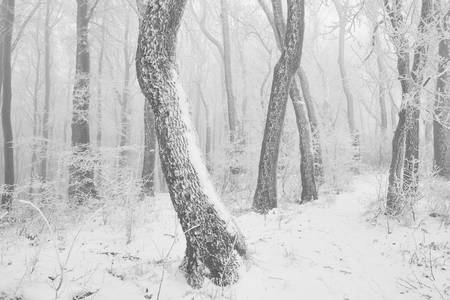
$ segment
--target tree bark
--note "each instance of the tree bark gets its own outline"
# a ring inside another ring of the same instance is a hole
[[[262,145],[259,166],[258,181],[254,197],[253,208],[259,212],[266,213],[271,209],[277,207],[277,181],[276,174],[278,159],[279,149],[286,108],[286,104],[292,79],[300,65],[302,50],[304,26],[304,0],[288,0],[288,18],[283,50],[280,58],[275,67],[274,71],[272,87],[268,108],[266,123]]]
[[[82,204],[90,197],[96,197],[97,193],[94,182],[94,171],[93,164],[89,157],[90,153],[89,114],[89,108],[90,94],[89,90],[90,82],[90,62],[88,36],[89,15],[88,14],[88,0],[77,0],[77,38],[76,61],[76,70],[75,83],[73,95],[72,137],[73,156],[69,174],[69,196],[73,203],[78,204]]]
[[[195,141],[195,134],[190,122],[186,98],[180,83],[176,63],[176,38],[187,0],[156,0],[147,2],[141,15],[136,62],[138,81],[145,98],[150,102],[155,115],[156,130],[162,166],[173,204],[186,237],[186,255],[182,265],[188,282],[192,286],[198,288],[202,286],[205,276],[211,279],[213,283],[222,286],[228,285],[238,280],[236,250],[241,256],[246,254],[246,246],[238,228],[221,204],[215,192]]]
[[[14,18],[15,0],[3,0],[1,9],[3,18],[2,23],[4,25],[3,42],[1,46],[3,50],[2,70],[0,72],[3,73],[2,84],[2,109],[1,113],[2,117],[2,121],[4,149],[4,179],[5,189],[2,194],[1,205],[4,209],[10,210],[12,203],[15,179],[14,172],[14,155],[13,136],[11,120],[11,106],[12,98],[11,79],[12,75],[11,68],[11,54],[12,50],[11,46]]]
[[[450,20],[449,12],[444,14],[440,27],[439,25],[441,39],[439,42],[439,58],[438,75],[436,86],[436,96],[434,112],[435,115],[433,123],[434,149],[434,160],[435,166],[439,175],[448,180],[450,180],[450,106],[450,76],[448,72],[447,62],[450,60],[450,50],[449,52],[450,41],[447,37],[449,28],[448,23]]]
[[[424,80],[423,71],[427,61],[428,49],[430,41],[426,40],[430,38],[426,36],[427,28],[433,17],[432,14],[432,5],[431,0],[422,0],[421,15],[418,27],[418,31],[419,35],[417,39],[417,45],[414,49],[414,59],[411,73],[411,77],[414,84],[412,100],[406,105],[410,105],[412,121],[407,125],[405,157],[404,168],[404,173],[403,192],[413,194],[417,192],[419,178],[419,162],[420,108],[421,98]]]
[[[145,100],[144,109],[144,155],[142,177],[143,184],[142,191],[144,195],[149,196],[155,196],[155,172],[156,150],[156,142],[155,119],[154,114],[151,106],[150,101]]]

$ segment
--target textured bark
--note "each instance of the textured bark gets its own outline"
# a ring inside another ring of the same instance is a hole
[[[321,141],[319,122],[310,90],[308,79],[305,71],[301,66],[298,72],[301,87],[308,114],[312,136],[312,140],[314,159],[314,173],[317,181],[321,184],[324,180],[324,176],[323,163]]]
[[[47,162],[48,152],[49,130],[49,118],[50,108],[51,86],[51,65],[50,58],[51,54],[50,41],[51,30],[50,25],[50,14],[51,0],[46,0],[46,8],[44,34],[44,68],[45,78],[44,83],[45,87],[44,96],[44,107],[42,125],[43,149],[43,158],[41,162],[41,179],[44,183],[47,178]]]
[[[316,186],[315,171],[313,148],[313,138],[311,130],[310,123],[305,102],[301,99],[297,81],[294,77],[291,84],[290,93],[290,97],[294,106],[294,110],[296,115],[296,119],[300,142],[301,162],[300,167],[302,184],[301,203],[303,203],[318,199],[318,195]]]
[[[154,114],[151,106],[150,101],[145,100],[144,109],[144,155],[142,177],[143,185],[142,190],[145,196],[155,196],[155,172],[156,150],[156,142],[155,119]]]
[[[338,62],[342,85],[347,104],[347,120],[349,128],[352,141],[353,161],[358,164],[360,161],[360,141],[359,132],[356,126],[355,120],[354,103],[354,97],[350,89],[350,81],[347,72],[346,68],[345,55],[345,42],[346,28],[348,15],[348,11],[346,7],[338,0],[334,0],[334,2],[339,19],[339,41]],[[355,165],[355,171],[358,171],[358,167]]]
[[[72,137],[73,156],[69,174],[69,196],[72,202],[76,204],[81,204],[86,201],[89,197],[96,197],[97,194],[94,183],[94,176],[93,165],[89,158],[90,150],[89,117],[89,109],[90,93],[89,91],[90,81],[89,77],[90,73],[90,63],[88,37],[88,26],[89,22],[88,9],[88,0],[77,0],[77,38],[76,61],[76,70],[75,83],[73,95]]]
[[[397,68],[402,90],[402,104],[399,114],[399,118],[392,143],[392,157],[389,172],[389,183],[387,197],[387,212],[392,215],[396,215],[402,212],[401,199],[405,192],[409,192],[417,186],[418,160],[414,159],[418,156],[418,125],[419,111],[417,105],[420,99],[419,95],[423,82],[423,76],[422,72],[425,64],[426,50],[423,41],[419,41],[418,45],[415,49],[414,61],[412,71],[410,71],[410,63],[409,42],[405,34],[403,29],[405,25],[402,13],[402,2],[399,0],[395,0],[392,6],[388,0],[384,0],[384,4],[394,31],[392,38],[397,50]],[[419,32],[424,32],[425,17],[431,10],[430,4],[428,0],[422,0],[422,6],[421,19],[419,25]],[[404,175],[408,172],[407,176]]]
[[[284,46],[281,56],[274,69],[274,71],[271,94],[269,102],[265,128],[260,157],[259,168],[258,181],[254,197],[253,206],[255,210],[264,213],[277,206],[277,182],[276,173],[281,136],[284,120],[287,100],[291,82],[300,65],[302,50],[304,26],[304,0],[288,0],[288,16],[286,33],[284,39]]]
[[[147,3],[141,16],[136,61],[137,77],[144,96],[151,103],[155,116],[156,130],[162,167],[173,204],[186,237],[186,255],[182,266],[189,284],[195,288],[201,287],[205,276],[211,279],[214,284],[224,286],[235,282],[238,278],[237,268],[238,264],[236,252],[244,256],[246,252],[245,243],[236,225],[221,204],[215,192],[195,141],[195,134],[190,122],[186,98],[180,83],[176,63],[176,37],[187,0],[155,0]]]
[[[417,191],[419,176],[419,143],[420,109],[420,103],[424,78],[423,71],[427,61],[429,44],[430,42],[425,39],[429,39],[426,35],[428,29],[427,27],[433,19],[432,12],[432,0],[422,0],[421,14],[421,18],[419,22],[418,29],[419,34],[418,39],[418,44],[414,49],[414,59],[411,73],[411,77],[414,83],[412,94],[412,103],[408,103],[411,107],[412,112],[411,115],[412,119],[410,123],[408,123],[406,134],[406,142],[405,157],[403,191],[407,193],[414,193]]]
[[[2,118],[4,157],[4,178],[5,190],[2,195],[1,204],[2,207],[9,210],[11,207],[14,189],[14,159],[13,136],[11,120],[11,104],[12,100],[11,77],[11,54],[12,50],[11,46],[14,18],[15,0],[3,0],[1,9],[3,18],[1,20],[4,27],[3,42],[0,46],[3,48],[2,70],[0,72],[3,73],[2,80],[2,109],[1,114]]]
[[[435,108],[434,112],[435,116],[433,123],[434,149],[434,161],[438,174],[448,180],[450,180],[450,107],[450,76],[448,72],[447,62],[450,60],[450,53],[449,49],[450,43],[450,39],[443,37],[439,43],[439,59],[438,74],[439,74],[436,85],[436,93]],[[448,22],[450,21],[450,17],[449,13],[446,13],[442,20],[440,28],[441,36],[448,33],[449,29]]]

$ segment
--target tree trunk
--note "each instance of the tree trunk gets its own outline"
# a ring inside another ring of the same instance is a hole
[[[431,0],[422,0],[421,14],[421,18],[419,22],[418,29],[419,35],[417,39],[418,43],[414,50],[414,59],[411,73],[411,77],[414,83],[412,103],[408,103],[411,107],[412,112],[411,116],[412,118],[411,123],[407,124],[406,141],[403,190],[406,193],[414,194],[417,192],[419,171],[419,162],[420,110],[420,105],[424,78],[423,71],[427,61],[428,49],[430,41],[427,40],[426,34],[429,29],[427,28],[432,20],[432,5]]]
[[[231,59],[231,43],[230,39],[229,18],[229,13],[228,0],[220,0],[221,8],[222,37],[223,39],[223,51],[224,71],[226,92],[227,96],[228,112],[228,118],[230,134],[230,142],[235,144],[237,137],[238,132],[237,117],[236,106],[236,102],[233,90],[232,70]]]
[[[433,123],[434,147],[434,161],[438,174],[448,180],[450,180],[450,107],[450,77],[447,68],[447,63],[450,58],[450,53],[449,49],[450,43],[450,39],[442,36],[439,45],[439,58],[438,75],[436,86],[436,98],[434,111],[435,115]],[[441,36],[448,33],[448,23],[450,20],[450,15],[446,13],[440,26]]]
[[[119,144],[121,148],[120,154],[119,165],[121,169],[120,172],[122,172],[127,165],[127,155],[128,151],[124,148],[129,144],[129,126],[130,128],[129,119],[129,89],[130,79],[131,61],[129,55],[128,45],[129,41],[129,15],[127,18],[124,33],[123,48],[124,70],[124,76],[122,94],[120,102],[120,122],[121,126]]]
[[[235,250],[241,255],[245,255],[246,247],[243,239],[231,217],[222,206],[215,192],[195,141],[195,134],[190,122],[186,99],[180,82],[176,64],[176,37],[187,0],[156,0],[147,3],[141,15],[136,63],[138,80],[143,93],[152,106],[155,116],[156,130],[162,166],[173,204],[186,237],[186,255],[182,266],[189,284],[194,287],[201,287],[205,276],[209,277],[216,285],[224,286],[232,283],[238,280],[238,263]]]
[[[206,126],[206,132],[205,151],[206,163],[208,170],[211,170],[212,148],[212,123],[210,109],[208,104],[204,96],[202,86],[201,88],[201,84],[198,80],[198,82],[196,82],[198,91],[200,98],[200,100],[203,106],[205,112]]]
[[[0,70],[3,76],[2,83],[2,109],[1,113],[2,117],[3,139],[4,145],[4,179],[5,189],[2,195],[1,206],[9,211],[11,207],[14,189],[14,159],[13,136],[11,120],[11,104],[12,100],[11,77],[11,48],[14,17],[15,0],[3,0],[2,7],[2,24],[4,25],[3,42],[1,46],[3,51],[2,70]]]
[[[105,49],[105,36],[106,32],[105,23],[105,17],[103,17],[101,27],[101,33],[100,50],[98,60],[98,75],[97,98],[97,113],[96,111],[97,119],[97,124],[96,143],[99,149],[102,145],[102,125],[103,115],[102,111],[103,93],[102,87],[103,71],[103,64]]]
[[[284,120],[287,100],[291,82],[300,65],[302,50],[304,26],[304,0],[288,0],[288,19],[283,50],[280,58],[274,69],[272,88],[268,108],[266,123],[262,145],[259,166],[258,181],[254,197],[253,206],[255,210],[264,213],[277,206],[277,182],[276,173],[281,136]]]
[[[43,158],[41,162],[41,179],[44,183],[47,178],[47,161],[48,153],[49,131],[49,113],[50,107],[51,85],[51,69],[50,55],[51,57],[50,40],[51,31],[50,24],[50,12],[51,0],[47,0],[46,5],[45,25],[44,32],[44,59],[45,81],[44,109],[43,114],[42,126],[43,140]]]
[[[150,102],[150,101],[145,100],[144,109],[144,155],[142,177],[143,184],[142,191],[144,195],[149,196],[155,196],[155,172],[156,150],[156,140],[155,123],[155,119]]]
[[[334,2],[339,19],[339,45],[338,62],[342,85],[344,93],[347,103],[347,119],[351,137],[352,141],[353,161],[357,164],[353,167],[355,171],[358,171],[358,165],[360,161],[360,137],[359,132],[356,126],[355,120],[354,103],[354,98],[352,93],[350,89],[350,81],[347,74],[345,58],[345,41],[347,18],[348,13],[347,8],[342,5],[339,0],[334,0]]]
[[[69,196],[73,203],[78,204],[82,204],[90,197],[97,197],[94,181],[94,177],[93,164],[90,158],[89,109],[90,94],[89,90],[90,80],[90,63],[88,37],[88,26],[89,22],[88,9],[88,0],[77,0],[77,38],[76,61],[76,70],[75,83],[73,95],[72,137],[73,156],[69,176]]]
[[[312,96],[310,90],[308,79],[305,71],[300,66],[298,73],[300,81],[300,85],[303,93],[304,101],[306,105],[311,130],[312,138],[313,149],[314,165],[314,172],[316,180],[320,183],[323,183],[324,179],[323,163],[321,141],[319,122],[317,116]]]
[[[318,197],[315,179],[315,171],[313,149],[313,139],[309,119],[305,102],[301,99],[296,78],[294,77],[291,84],[290,93],[290,97],[294,106],[294,110],[296,115],[296,119],[300,142],[301,162],[300,166],[302,185],[301,203],[303,203],[318,199]]]

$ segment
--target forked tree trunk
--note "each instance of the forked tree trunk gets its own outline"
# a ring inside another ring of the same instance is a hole
[[[96,197],[97,195],[94,183],[94,167],[90,157],[89,111],[90,92],[89,91],[90,81],[89,77],[90,73],[90,63],[88,37],[88,26],[89,22],[88,9],[88,0],[77,0],[77,39],[76,62],[76,70],[75,83],[73,95],[72,137],[72,141],[73,155],[69,175],[69,196],[72,202],[76,204],[81,204],[91,197]]]
[[[155,176],[156,146],[156,142],[155,119],[154,114],[151,106],[150,101],[145,100],[144,109],[144,155],[142,177],[143,184],[142,191],[144,195],[149,196],[155,196]]]
[[[259,166],[258,180],[253,203],[253,208],[258,211],[264,213],[277,206],[277,166],[280,143],[286,108],[286,104],[292,80],[300,65],[302,50],[304,26],[304,0],[288,0],[288,13],[287,28],[284,40],[284,47],[280,58],[275,67],[274,71],[272,87],[268,108],[266,123],[262,145]]]
[[[441,37],[439,44],[439,62],[438,73],[439,75],[436,86],[435,115],[433,123],[434,147],[434,158],[435,166],[439,175],[449,180],[450,180],[450,96],[450,76],[448,72],[447,62],[450,60],[450,50],[449,52],[450,40],[446,37]],[[450,20],[449,12],[444,14],[440,27],[440,36],[448,36],[449,28],[448,23]]]
[[[3,208],[9,210],[11,207],[14,189],[14,159],[13,136],[11,120],[11,104],[12,100],[11,77],[11,55],[12,49],[11,47],[14,18],[15,0],[3,0],[1,10],[2,19],[0,24],[3,25],[4,31],[2,34],[3,38],[2,44],[0,46],[3,52],[2,67],[0,71],[2,73],[2,87],[1,91],[2,95],[2,109],[1,113],[3,133],[4,161],[4,179],[5,189],[2,194],[1,205]]]
[[[400,80],[402,91],[402,104],[399,114],[399,118],[392,142],[392,157],[389,172],[389,183],[387,197],[387,213],[391,215],[396,215],[401,213],[403,209],[401,200],[405,192],[409,192],[414,189],[413,184],[417,187],[418,160],[413,157],[418,157],[418,123],[419,111],[417,106],[423,82],[423,70],[426,60],[426,47],[423,45],[424,41],[419,41],[419,45],[415,50],[413,68],[410,72],[410,62],[409,43],[403,30],[404,20],[402,13],[402,2],[397,0],[391,5],[388,0],[384,0],[384,4],[394,31],[393,38],[394,43],[397,49],[397,68]],[[419,32],[423,33],[425,28],[425,23],[431,11],[431,6],[428,0],[422,0],[422,6],[421,19],[419,25]],[[409,176],[405,176],[405,172],[409,172]]]
[[[408,103],[411,107],[412,114],[411,112],[412,121],[407,125],[406,141],[404,173],[403,192],[410,194],[415,194],[417,191],[419,178],[419,145],[420,107],[423,83],[424,83],[424,76],[423,72],[427,61],[428,51],[430,41],[426,34],[428,30],[428,27],[433,18],[432,11],[433,10],[431,0],[422,0],[421,17],[418,27],[418,44],[414,49],[414,59],[411,73],[411,77],[414,83],[412,102]]]
[[[176,64],[176,42],[177,34],[187,0],[156,0],[147,2],[141,13],[136,64],[138,81],[145,97],[151,103],[155,116],[156,130],[161,161],[171,198],[186,237],[186,255],[182,266],[189,284],[194,287],[201,287],[205,276],[209,278],[217,285],[224,286],[236,282],[238,278],[238,262],[236,252],[245,256],[246,250],[244,240],[231,217],[223,207],[214,190],[196,142],[194,130],[190,123],[188,106],[184,92],[181,86]]]

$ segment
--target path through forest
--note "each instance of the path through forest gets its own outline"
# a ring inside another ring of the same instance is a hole
[[[322,195],[321,200],[302,206],[292,203],[285,203],[265,217],[249,211],[236,218],[248,241],[251,257],[243,268],[240,282],[231,288],[221,289],[208,283],[200,290],[193,290],[188,287],[178,269],[184,250],[184,237],[178,225],[167,195],[160,195],[149,203],[144,201],[133,210],[103,212],[101,216],[90,220],[80,232],[65,269],[63,286],[59,292],[61,299],[70,299],[85,292],[95,292],[94,296],[86,299],[158,299],[176,299],[409,299],[450,299],[450,246],[448,242],[449,231],[436,218],[426,217],[409,226],[391,220],[388,234],[386,218],[382,215],[375,219],[377,209],[376,198],[380,180],[376,175],[358,176],[343,194],[337,195]],[[43,238],[31,241],[25,237],[18,239],[12,231],[2,236],[0,268],[0,291],[22,295],[24,299],[54,299],[54,287],[60,272],[55,259],[54,247]],[[78,231],[70,232],[60,229],[57,245],[61,258],[65,258]],[[132,228],[132,242],[126,245],[126,228]],[[132,225],[127,223],[129,219],[133,220]]]

